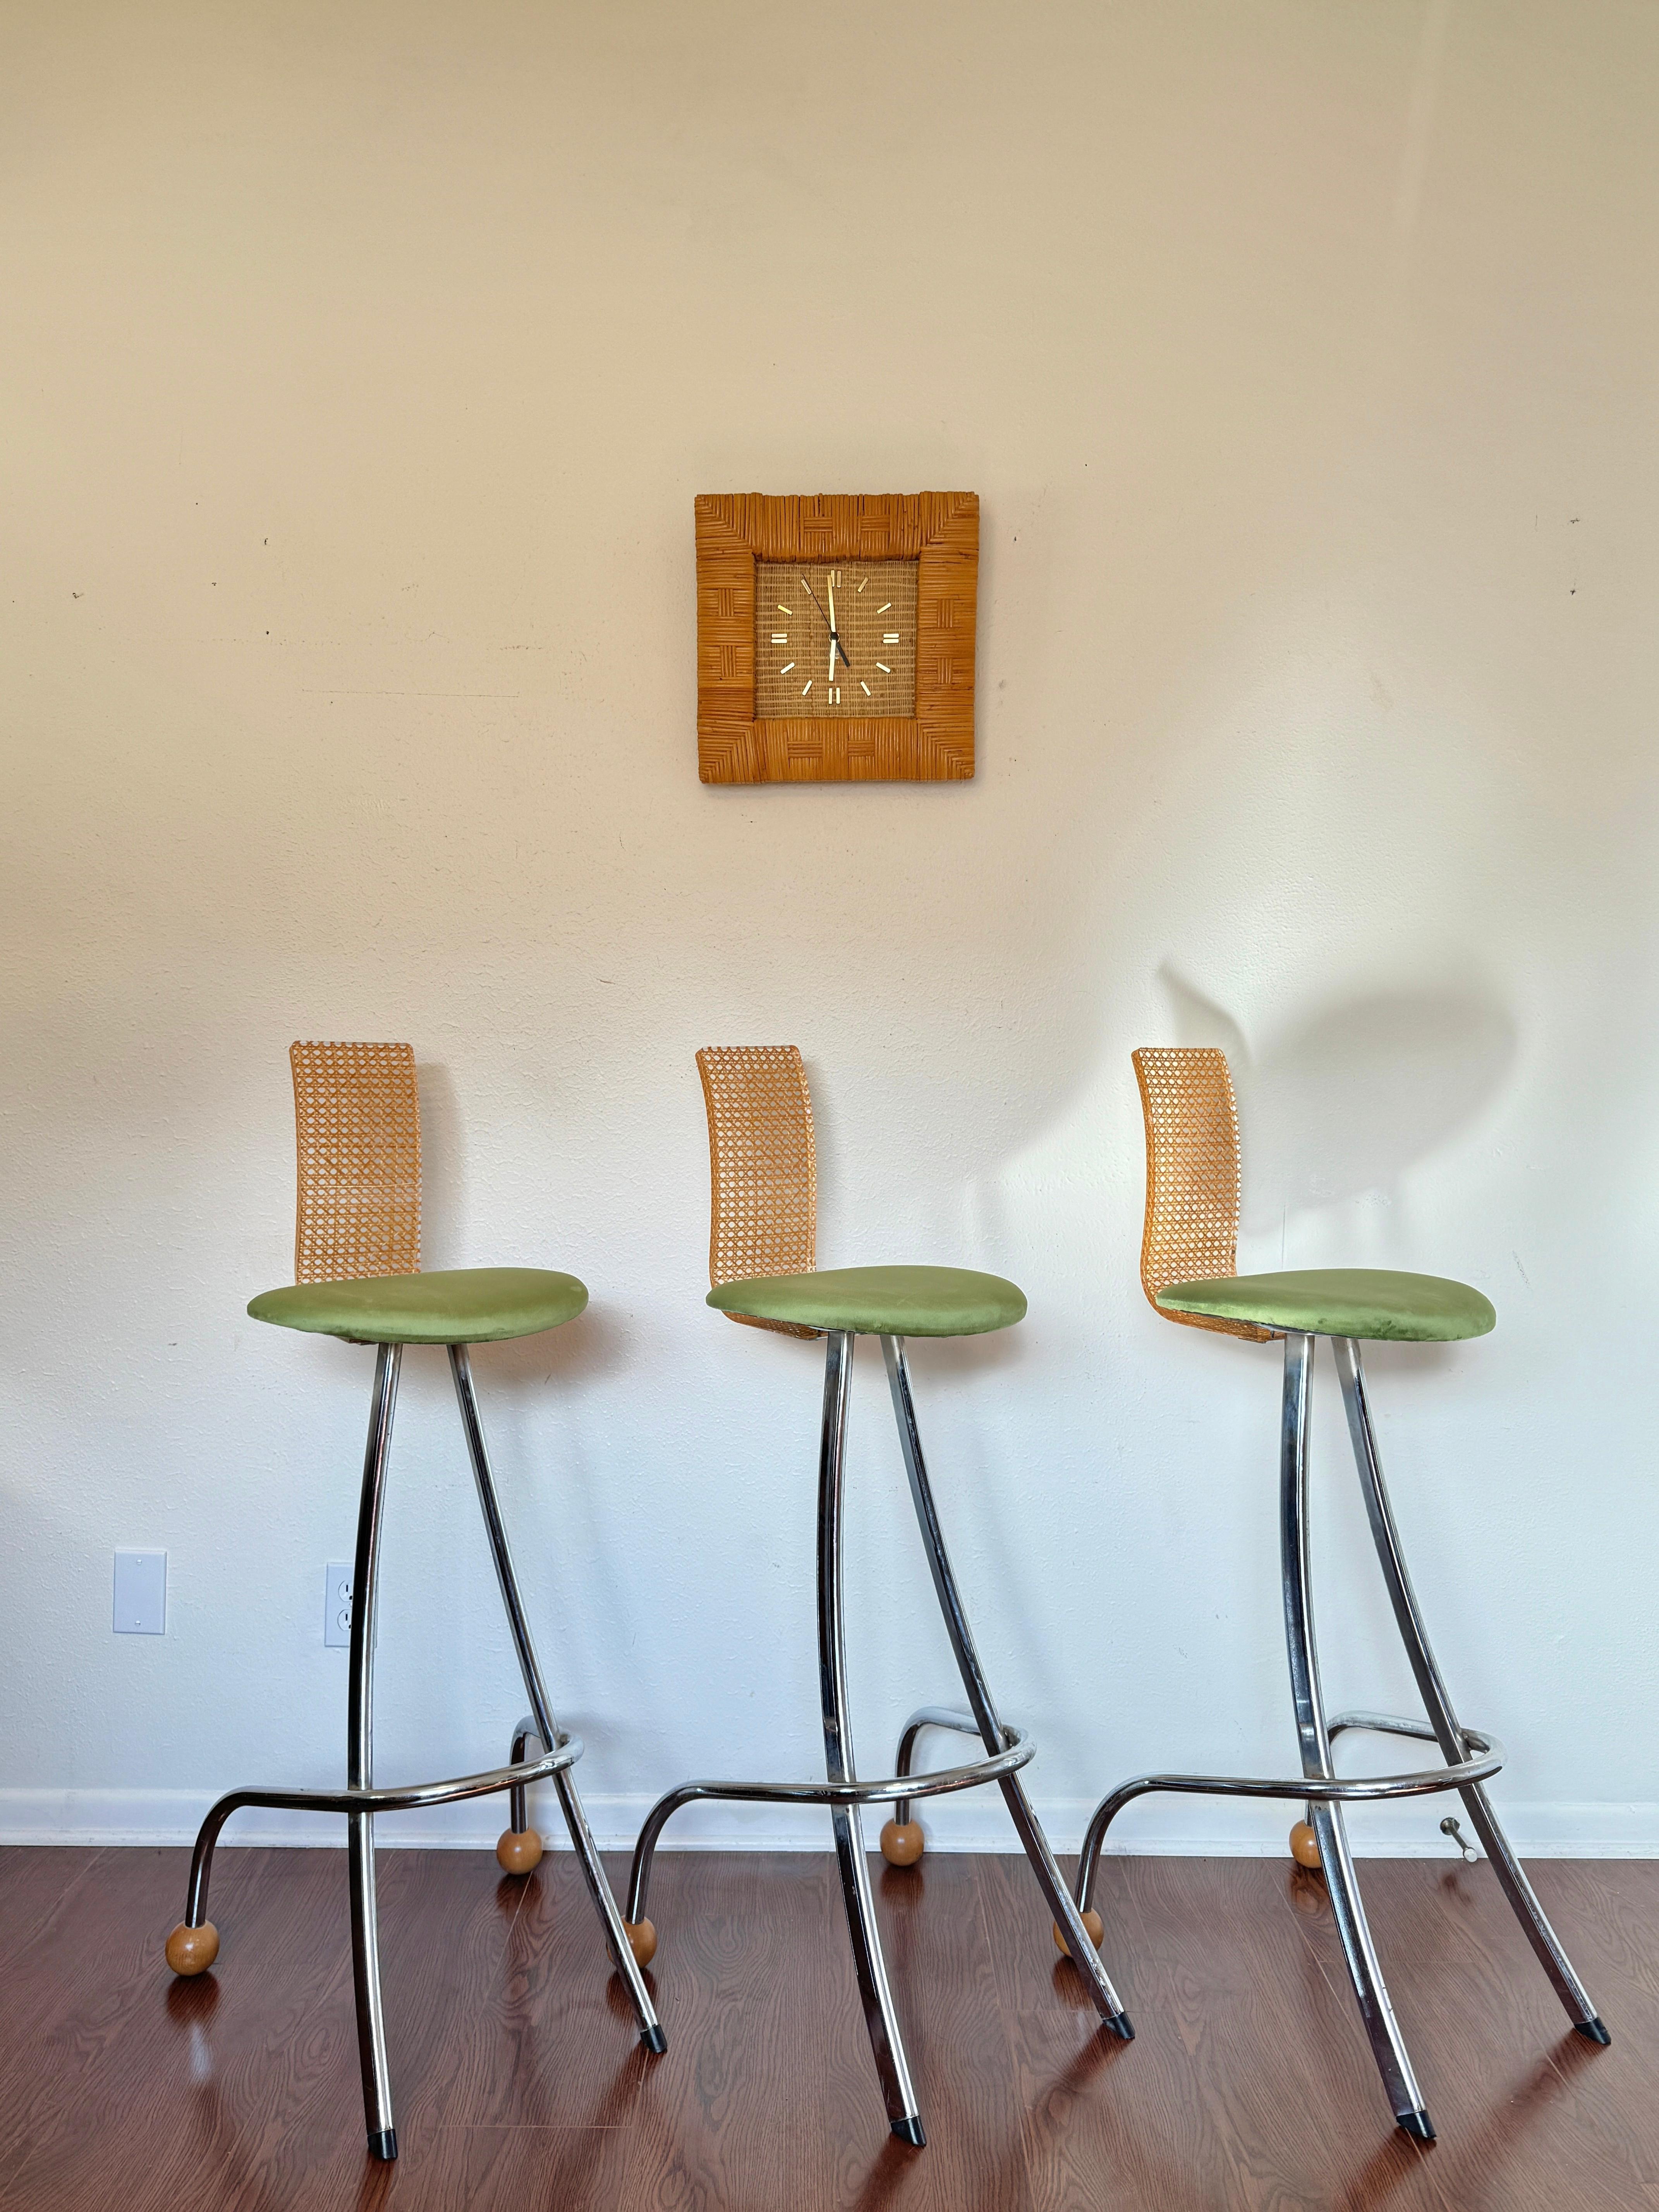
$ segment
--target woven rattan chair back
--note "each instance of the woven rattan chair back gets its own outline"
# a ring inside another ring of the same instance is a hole
[[[812,1272],[816,1267],[816,1174],[812,1112],[805,1066],[798,1047],[705,1047],[696,1054],[707,1106],[711,1168],[710,1281],[713,1286],[757,1278]],[[817,1332],[794,1325],[733,1314],[728,1318],[794,1336],[812,1338]]]
[[[1249,1323],[1169,1311],[1157,1305],[1157,1294],[1172,1284],[1234,1276],[1240,1196],[1239,1146],[1235,1098],[1225,1055],[1215,1048],[1141,1048],[1132,1054],[1141,1097],[1146,1140],[1146,1195],[1140,1270],[1145,1295],[1164,1320],[1264,1341],[1272,1333]]]
[[[420,1267],[421,1152],[418,1100],[413,1048],[407,1042],[294,1042],[290,1048],[296,1118],[297,1183],[295,1273],[299,1283],[335,1281],[416,1273]]]

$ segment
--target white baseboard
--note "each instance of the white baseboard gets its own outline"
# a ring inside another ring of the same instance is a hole
[[[0,1844],[173,1846],[190,1844],[212,1798],[205,1792],[160,1790],[0,1789]],[[1295,1807],[1223,1802],[1194,1799],[1144,1801],[1124,1814],[1109,1840],[1114,1853],[1167,1856],[1279,1856]],[[1659,1803],[1648,1802],[1505,1802],[1498,1807],[1512,1843],[1522,1856],[1537,1858],[1659,1858]],[[823,1809],[723,1804],[688,1806],[665,1832],[664,1849],[820,1851],[830,1848]],[[376,1826],[376,1843],[392,1848],[489,1849],[505,1823],[505,1802],[489,1798],[419,1812],[382,1815]],[[1413,1803],[1357,1808],[1348,1816],[1355,1850],[1364,1856],[1444,1857],[1452,1848],[1437,1827],[1449,1802],[1437,1796]],[[951,1851],[1013,1851],[1018,1847],[1000,1800],[989,1792],[938,1800],[921,1809],[933,1849]],[[297,1847],[343,1845],[345,1826],[337,1815],[281,1814],[251,1808],[234,1816],[224,1832],[224,1844]],[[584,1803],[596,1838],[606,1850],[629,1850],[652,1801],[648,1796],[585,1795]],[[1039,1799],[1036,1808],[1056,1850],[1075,1852],[1092,1805],[1091,1800]],[[537,1823],[553,1848],[568,1844],[551,1791],[532,1791]],[[866,1820],[871,1843],[878,1823],[873,1808]]]

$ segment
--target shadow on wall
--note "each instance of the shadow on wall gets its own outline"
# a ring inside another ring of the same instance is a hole
[[[1352,999],[1311,1016],[1255,1056],[1235,1019],[1200,994],[1166,963],[1158,973],[1171,1005],[1177,1043],[1219,1046],[1227,1054],[1238,1100],[1243,1158],[1242,1221],[1247,1231],[1269,1228],[1290,1212],[1323,1206],[1393,1185],[1408,1167],[1437,1150],[1499,1091],[1516,1057],[1516,1030],[1507,1008],[1474,989],[1436,988]]]

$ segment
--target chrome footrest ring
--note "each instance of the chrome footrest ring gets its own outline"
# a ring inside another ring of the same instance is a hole
[[[1036,1751],[1026,1730],[1004,1724],[1006,1747],[1000,1753],[958,1766],[916,1776],[905,1774],[870,1781],[775,1783],[700,1780],[685,1783],[661,1796],[647,1815],[635,1846],[627,1918],[634,1923],[643,1918],[652,1859],[659,1836],[669,1818],[688,1803],[708,1801],[807,1804],[831,1806],[884,1803],[948,1794],[997,1781],[1028,1765]]]
[[[568,1769],[582,1756],[583,1746],[580,1738],[562,1731],[555,1747],[540,1758],[463,1777],[424,1784],[333,1790],[246,1788],[228,1793],[214,1803],[198,1831],[192,1860],[185,1925],[194,1927],[203,1923],[213,1851],[224,1823],[238,1810],[251,1807],[291,1811],[319,1811],[345,1814],[402,1811],[510,1791]]]
[[[1002,1753],[955,1767],[918,1775],[908,1774],[872,1781],[859,1779],[843,1782],[761,1783],[700,1780],[681,1784],[658,1802],[678,1811],[681,1804],[703,1799],[766,1802],[774,1802],[830,1805],[872,1803],[947,1794],[994,1781],[1026,1765],[1036,1753],[1027,1731],[1009,1727],[1004,1732],[1013,1740]]]
[[[1502,1768],[1505,1754],[1499,1741],[1464,1725],[1460,1730],[1469,1757],[1432,1769],[1348,1779],[1304,1776],[1285,1779],[1226,1776],[1148,1774],[1127,1781],[1100,1802],[1089,1824],[1079,1863],[1079,1906],[1090,1905],[1101,1848],[1112,1820],[1133,1799],[1147,1794],[1182,1794],[1242,1796],[1334,1804],[1382,1802],[1459,1790],[1486,1781]],[[1370,1712],[1352,1712],[1338,1716],[1329,1723],[1329,1736],[1352,1730],[1402,1735],[1431,1742],[1438,1741],[1428,1723]]]
[[[583,1753],[581,1739],[562,1733],[558,1746],[539,1759],[517,1762],[476,1774],[424,1784],[335,1790],[244,1789],[228,1794],[216,1803],[208,1818],[222,1820],[243,1807],[257,1805],[273,1809],[320,1810],[342,1814],[391,1812],[465,1800],[525,1786],[572,1766]]]

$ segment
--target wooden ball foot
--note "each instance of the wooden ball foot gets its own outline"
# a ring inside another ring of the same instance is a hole
[[[180,1923],[170,1934],[164,1947],[167,1963],[177,1976],[193,1977],[210,1969],[218,1954],[220,1940],[217,1929],[210,1922],[194,1928]]]
[[[1093,1944],[1098,1948],[1103,1939],[1103,1922],[1100,1914],[1091,1908],[1082,1913],[1084,1925]],[[1052,1923],[1053,1937],[1056,1948],[1067,1956],[1071,1955],[1065,1936],[1058,1923]]]
[[[1316,1830],[1305,1820],[1297,1822],[1290,1832],[1289,1846],[1293,1859],[1303,1868],[1319,1872],[1323,1866]]]
[[[887,1863],[897,1868],[908,1868],[918,1863],[924,1854],[925,1837],[920,1823],[913,1820],[901,1824],[890,1819],[880,1830],[879,1848]]]
[[[648,1965],[655,1954],[658,1945],[658,1934],[652,1921],[647,1917],[636,1923],[623,1921],[623,1924],[636,1963],[642,1968]]]
[[[517,1832],[510,1828],[501,1833],[495,1848],[498,1862],[507,1874],[514,1876],[526,1875],[537,1867],[544,1854],[544,1845],[540,1834],[532,1829]]]

